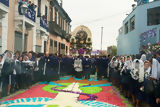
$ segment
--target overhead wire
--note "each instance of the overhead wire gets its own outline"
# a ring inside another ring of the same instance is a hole
[[[132,10],[128,10],[126,11],[117,13],[109,16],[105,16],[98,18],[88,21],[79,22],[74,24],[75,25],[85,24],[89,24],[102,21],[107,20],[111,18],[118,17],[116,16],[122,15],[131,11]]]

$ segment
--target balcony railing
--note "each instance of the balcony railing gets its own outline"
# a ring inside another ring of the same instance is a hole
[[[62,30],[62,36],[61,36],[64,40],[66,37],[66,31]]]
[[[66,34],[65,38],[67,42],[70,42],[71,36],[70,34],[66,33]],[[74,42],[74,41],[75,40],[71,41]]]
[[[36,21],[36,11],[28,7],[27,12],[25,15],[26,17],[34,22]],[[22,3],[20,1],[18,8],[19,14],[22,15],[21,8]]]
[[[67,42],[70,42],[70,37],[68,36],[65,38]]]
[[[49,24],[49,32],[56,35],[61,36],[62,36],[62,32],[61,28],[57,25],[55,21],[50,21]]]
[[[9,0],[0,0],[0,3],[2,3],[8,7],[9,7]]]
[[[47,21],[45,18],[41,17],[40,18],[40,26],[47,30],[48,32],[48,28]]]
[[[62,39],[66,39],[67,42],[71,41],[70,40],[71,35],[66,32],[65,30],[61,30],[63,29],[54,21],[50,21],[49,24],[49,32],[52,34],[54,34],[61,37]]]

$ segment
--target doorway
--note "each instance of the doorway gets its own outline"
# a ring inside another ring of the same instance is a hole
[[[14,47],[14,52],[19,51],[23,52],[22,51],[22,33],[21,32],[17,32],[16,30],[15,34],[15,38]],[[27,41],[26,43],[27,39],[27,35],[25,35],[24,40],[24,51],[26,51],[27,47]]]

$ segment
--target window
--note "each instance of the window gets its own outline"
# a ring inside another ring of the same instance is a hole
[[[44,41],[44,53],[46,53],[46,51],[47,41]]]
[[[50,44],[51,48],[53,45],[53,41],[54,40],[50,39]]]
[[[57,41],[54,41],[54,53],[57,53]]]
[[[41,0],[38,0],[38,9],[37,7],[38,11],[37,16],[40,17],[41,15]]]
[[[47,9],[48,9],[46,5],[45,8],[45,17],[47,21]]]
[[[57,24],[57,10],[55,8],[55,21]]]
[[[156,25],[160,24],[160,6],[158,7],[152,8],[147,10],[147,25],[149,26]]]
[[[63,18],[61,18],[61,25],[63,31]]]
[[[53,7],[50,7],[50,21],[53,21]]]
[[[68,22],[66,22],[66,31],[68,34]]]
[[[126,22],[125,25],[125,34],[129,33],[128,32],[128,22]]]
[[[68,46],[66,46],[66,55],[68,52]]]
[[[54,47],[57,47],[57,41],[54,41]]]
[[[134,30],[135,28],[135,16],[133,16],[130,20],[130,31]]]
[[[37,45],[36,46],[36,51],[37,53],[41,53],[41,46]]]
[[[58,16],[58,24],[60,27],[60,18],[61,18],[59,13]]]
[[[61,28],[61,17],[60,15],[59,21],[59,25]]]
[[[2,39],[0,35],[0,53],[2,53]]]
[[[65,44],[61,44],[61,49],[65,49]]]

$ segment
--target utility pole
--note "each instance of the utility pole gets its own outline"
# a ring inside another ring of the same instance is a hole
[[[101,50],[102,52],[102,47],[103,35],[103,28],[105,27],[101,27]]]

